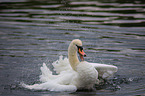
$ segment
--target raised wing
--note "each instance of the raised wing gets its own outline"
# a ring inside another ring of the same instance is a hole
[[[99,77],[104,78],[102,79],[106,79],[112,76],[113,76],[113,74],[117,72],[118,68],[116,66],[104,64],[96,63],[90,63],[93,67],[94,65],[94,67],[98,72]]]

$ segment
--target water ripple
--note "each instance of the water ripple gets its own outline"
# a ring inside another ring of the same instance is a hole
[[[13,85],[17,79],[22,79],[19,81],[27,81],[29,76],[24,76],[31,73],[35,75],[31,77],[36,79],[36,74],[39,74],[39,69],[42,62],[47,61],[48,63],[57,60],[58,55],[67,56],[67,49],[69,44],[72,39],[78,38],[82,40],[84,45],[84,49],[88,56],[84,59],[90,62],[97,62],[116,65],[119,69],[117,74],[121,75],[120,79],[108,81],[107,83],[110,88],[123,88],[115,93],[110,93],[108,94],[121,95],[127,93],[133,95],[132,92],[136,92],[138,89],[141,93],[144,86],[137,86],[144,84],[144,78],[138,82],[124,85],[119,84],[119,87],[116,83],[119,82],[125,82],[130,83],[130,78],[137,78],[144,77],[145,73],[144,69],[145,67],[145,29],[145,2],[142,0],[130,0],[125,1],[119,0],[101,0],[95,1],[85,0],[87,1],[79,0],[80,1],[74,0],[21,0],[1,0],[0,3],[0,69],[2,69],[0,73],[3,73],[1,82],[11,86],[11,84],[13,89],[18,86],[13,86]],[[98,94],[105,94],[104,91],[97,91]],[[2,88],[1,90],[7,90],[3,93],[8,93],[7,89]],[[122,78],[122,74],[126,76],[125,78]],[[114,86],[114,82],[116,85]],[[129,89],[130,93],[128,93]],[[44,59],[49,58],[46,60]]]

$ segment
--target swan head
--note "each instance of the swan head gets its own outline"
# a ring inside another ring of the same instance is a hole
[[[72,42],[72,46],[74,47],[74,50],[78,52],[80,56],[80,58],[83,62],[84,60],[84,58],[82,57],[86,57],[86,55],[84,51],[83,50],[82,41],[78,39],[74,39]]]
[[[82,41],[78,39],[74,39],[74,41],[73,39],[68,48],[68,56],[70,64],[74,71],[75,70],[76,72],[76,67],[80,62],[77,55],[77,51],[79,53],[81,61],[84,61],[84,58],[82,57],[86,56],[86,55],[83,50],[82,43]]]

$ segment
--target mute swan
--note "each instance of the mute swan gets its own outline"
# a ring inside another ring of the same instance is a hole
[[[81,40],[77,39],[74,39],[70,44],[68,50],[68,58],[62,59],[62,55],[59,60],[53,63],[54,69],[56,71],[57,75],[53,75],[52,73],[47,67],[45,63],[43,65],[41,68],[42,76],[41,74],[40,78],[41,84],[27,85],[23,83],[22,86],[29,89],[37,90],[41,90],[58,91],[67,91],[74,92],[78,89],[92,89],[94,85],[95,84],[99,83],[99,81],[98,76],[104,79],[105,79],[113,75],[118,69],[116,66],[103,64],[95,63],[91,63],[84,61],[84,58],[82,57],[87,55],[84,53]],[[81,62],[79,60],[77,56],[77,52],[78,52],[80,56]]]

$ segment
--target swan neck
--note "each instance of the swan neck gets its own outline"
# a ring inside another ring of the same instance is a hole
[[[72,68],[72,69],[76,71],[76,67],[80,62],[77,55],[77,50],[75,45],[71,44],[70,45],[68,49],[68,54],[69,62]]]

